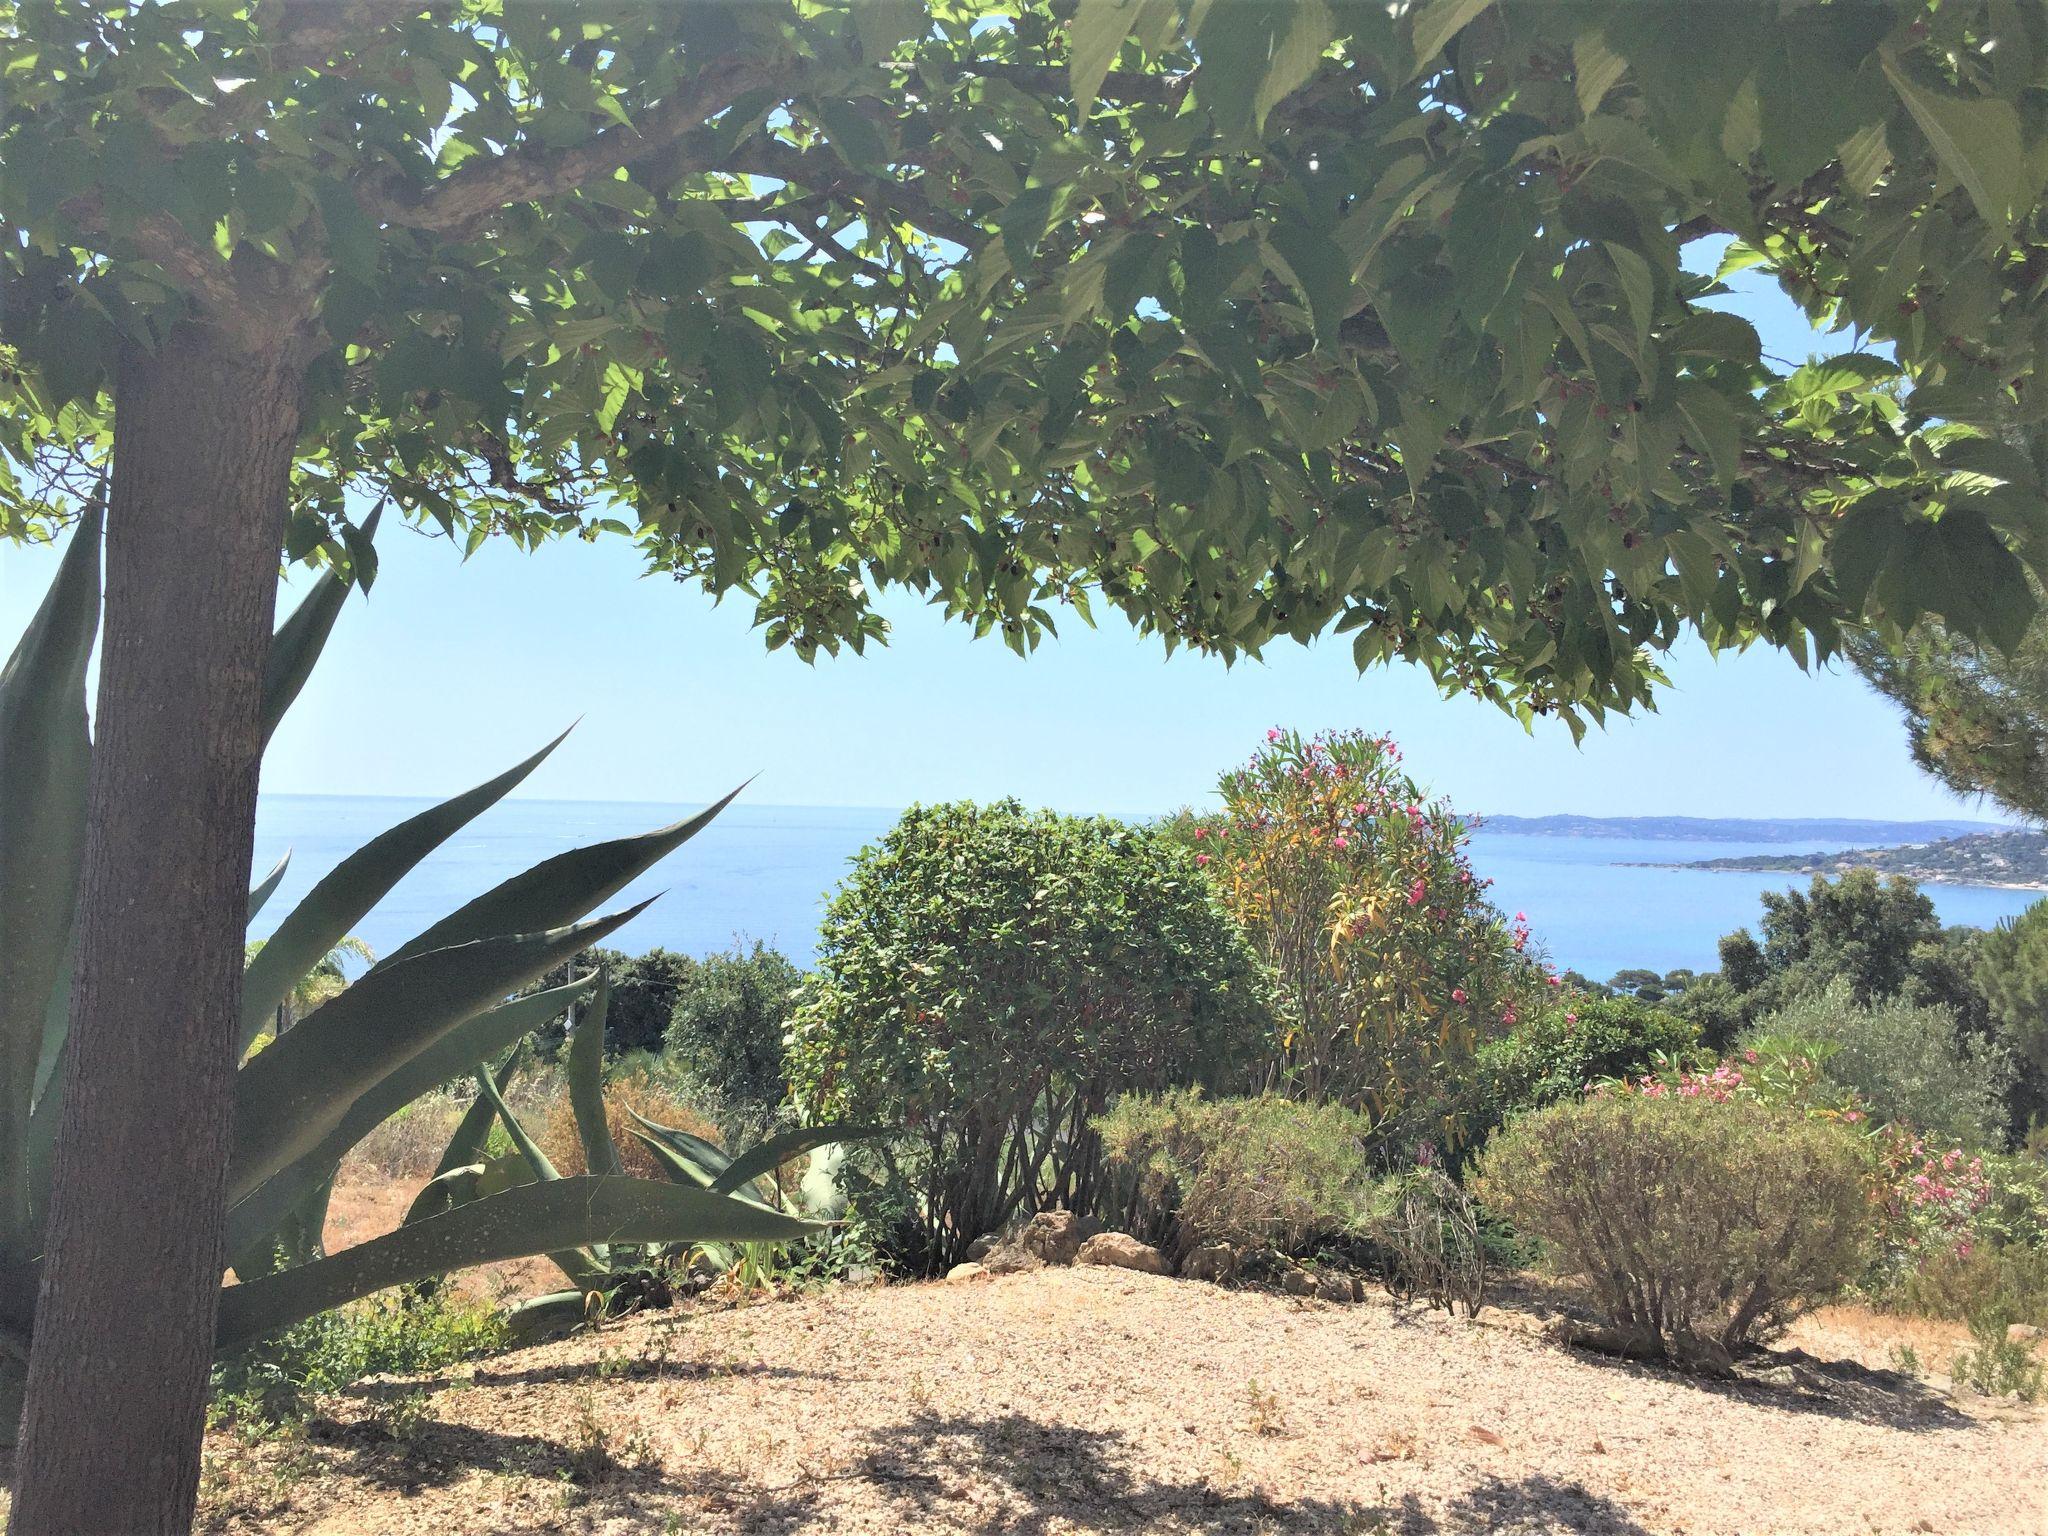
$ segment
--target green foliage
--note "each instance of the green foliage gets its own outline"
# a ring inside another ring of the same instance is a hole
[[[2035,903],[2017,918],[2001,923],[1982,938],[1974,977],[1985,994],[1992,1026],[1998,1038],[2022,1065],[2021,1119],[2048,1120],[2048,901]]]
[[[1997,1048],[1959,1038],[1952,1013],[1938,1005],[1917,1007],[1897,997],[1859,1006],[1845,978],[1838,978],[1822,990],[1808,993],[1755,1025],[1743,1043],[1752,1047],[1770,1039],[1809,1043],[1824,1075],[1855,1093],[1877,1121],[1905,1123],[1936,1139],[1975,1148],[1998,1145],[2005,1138],[2005,1091],[2011,1064]]]
[[[1234,655],[1335,629],[1363,665],[1402,655],[1456,689],[1571,722],[1646,699],[1661,650],[1690,622],[1717,645],[1764,637],[1808,661],[1864,618],[1901,632],[1924,613],[2003,646],[2025,628],[2041,524],[2039,476],[1986,425],[2038,413],[2037,219],[2043,128],[2029,105],[2040,45],[2033,0],[1814,6],[1766,27],[1731,6],[1460,0],[1413,6],[1085,1],[609,6],[586,16],[493,1],[390,18],[381,8],[43,0],[0,24],[1,247],[0,536],[39,536],[66,514],[73,467],[102,453],[117,349],[196,319],[234,337],[304,337],[304,500],[286,547],[304,557],[331,537],[346,488],[369,482],[456,538],[637,531],[658,565],[715,592],[751,591],[771,642],[810,652],[879,636],[874,594],[906,584],[1023,652],[1092,590],[1150,633]],[[1733,235],[1723,266],[1763,268],[1824,327],[1854,329],[1873,349],[1781,365],[1680,259],[1687,241]]]
[[[802,974],[784,955],[756,941],[750,950],[740,947],[705,958],[676,999],[666,1029],[666,1067],[705,1089],[720,1119],[736,1133],[761,1136],[786,1107],[790,1088],[784,1068],[785,1036]]]
[[[544,976],[539,986],[561,985],[570,979],[602,968],[610,978],[611,995],[607,1011],[604,1044],[607,1057],[618,1057],[637,1051],[661,1050],[671,1012],[698,975],[698,962],[691,957],[658,946],[634,956],[610,948],[592,948]],[[564,1035],[558,1026],[539,1033],[541,1048],[550,1053],[560,1048]]]
[[[408,1289],[316,1314],[221,1356],[213,1369],[214,1418],[241,1426],[271,1425],[302,1418],[310,1408],[309,1398],[337,1392],[370,1375],[423,1373],[442,1369],[501,1347],[507,1338],[502,1318],[496,1308],[443,1291]]]
[[[1192,853],[1155,829],[1036,811],[1011,802],[912,807],[878,845],[864,850],[823,920],[818,965],[791,1025],[788,1072],[797,1103],[819,1117],[903,1126],[902,1141],[859,1157],[852,1171],[870,1182],[861,1200],[886,1202],[899,1221],[897,1260],[915,1269],[943,1269],[1022,1206],[1049,1202],[1084,1210],[1092,1201],[1100,1167],[1092,1121],[1118,1093],[1239,1079],[1266,1050],[1271,1026],[1266,979],[1243,936],[1216,903]]]
[[[1221,776],[1222,815],[1188,823],[1185,836],[1278,979],[1286,1014],[1269,1080],[1310,1099],[1333,1098],[1373,1113],[1385,1132],[1417,1139],[1458,1133],[1423,1116],[1399,1126],[1396,1117],[1430,1102],[1433,1089],[1485,1038],[1513,1026],[1541,989],[1535,966],[1523,957],[1529,930],[1519,914],[1512,927],[1488,901],[1464,854],[1468,827],[1446,804],[1432,801],[1401,765],[1401,751],[1391,738],[1353,730],[1308,738],[1275,729],[1246,765]]]
[[[1829,1296],[1859,1273],[1869,1240],[1865,1162],[1854,1136],[1840,1126],[1751,1100],[1611,1092],[1560,1104],[1517,1118],[1479,1154],[1477,1193],[1486,1205],[1544,1243],[1558,1269],[1584,1280],[1623,1349],[1721,1368],[1741,1349],[1780,1330],[1801,1308]]]
[[[1466,1122],[1468,1141],[1479,1141],[1514,1114],[1579,1096],[1590,1086],[1606,1079],[1637,1076],[1652,1069],[1661,1057],[1686,1057],[1698,1050],[1699,1030],[1693,1023],[1631,997],[1567,997],[1533,1012],[1505,1035],[1481,1044],[1462,1085],[1459,1112]]]
[[[1156,1241],[1177,1258],[1210,1241],[1294,1255],[1358,1229],[1372,1188],[1368,1152],[1372,1128],[1367,1116],[1331,1103],[1311,1105],[1272,1095],[1246,1098],[1210,1098],[1192,1088],[1153,1094],[1126,1094],[1094,1122],[1112,1175],[1106,1206],[1126,1229]]]
[[[1956,1352],[1951,1365],[1951,1376],[1988,1396],[2016,1396],[2021,1402],[2034,1402],[2042,1395],[2044,1366],[2036,1357],[2035,1344],[2009,1337],[2010,1313],[1994,1308],[1971,1319],[1972,1344]]]
[[[486,1125],[469,1115],[456,1128],[438,1174],[402,1229],[330,1256],[320,1245],[328,1193],[342,1156],[397,1111],[577,1004],[601,1031],[603,986],[587,976],[535,995],[507,995],[618,927],[638,909],[577,921],[706,824],[719,807],[671,827],[563,854],[503,883],[432,926],[344,987],[330,984],[349,931],[422,858],[522,779],[545,753],[380,835],[321,879],[264,943],[249,946],[250,1004],[241,1021],[228,1211],[230,1258],[240,1283],[223,1292],[218,1342],[230,1348],[371,1293],[481,1262],[590,1245],[590,1256],[566,1264],[580,1280],[604,1271],[606,1240],[673,1243],[708,1238],[782,1239],[804,1233],[804,1225],[746,1200],[618,1178],[593,1178],[528,1189],[534,1174],[474,1163]],[[0,1098],[17,1107],[12,1122],[0,1115],[0,1209],[7,1213],[0,1311],[25,1347],[47,1198],[50,1140],[64,1090],[71,889],[51,883],[48,849],[69,847],[82,835],[84,804],[45,795],[41,821],[13,824],[0,848],[0,886],[8,906],[58,902],[65,916],[0,929],[0,1022],[15,1033],[0,1045]],[[77,744],[64,733],[26,727],[48,717],[84,717],[83,668],[98,616],[97,548],[81,536],[3,677],[0,726],[14,783],[34,783],[76,768]],[[286,663],[272,667],[266,718],[279,713],[310,667],[350,581],[332,574],[278,632]],[[318,1001],[260,1049],[248,1050],[294,995]],[[601,1053],[587,1049],[583,1066],[594,1073]]]
[[[1867,680],[1902,710],[1914,761],[1960,796],[1987,795],[2015,815],[2037,823],[2048,820],[2048,625],[2037,619],[2010,655],[1977,643],[1937,622],[1924,623],[1889,645],[1874,637],[1858,637],[1846,649]]]

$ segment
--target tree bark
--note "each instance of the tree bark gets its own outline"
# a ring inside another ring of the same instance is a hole
[[[130,351],[116,371],[114,461],[106,539],[106,596],[64,1104],[54,1154],[52,1200],[18,1456],[13,1533],[186,1531],[194,1513],[223,1251],[234,1058],[260,751],[259,688],[272,626],[284,514],[304,371],[290,334],[185,324],[153,354]]]

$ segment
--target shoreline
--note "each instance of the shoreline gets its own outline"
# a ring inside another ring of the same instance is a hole
[[[1614,867],[1673,869],[1712,873],[1783,874],[1836,877],[1855,869],[1868,869],[1886,878],[1904,878],[1920,884],[1935,884],[1977,889],[2048,892],[2048,881],[2000,880],[1962,877],[1949,872],[1911,867],[1891,868],[1866,863],[1734,864],[1715,861],[1694,862],[1622,861]]]

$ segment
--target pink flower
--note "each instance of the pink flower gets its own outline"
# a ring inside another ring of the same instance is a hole
[[[1561,988],[1562,981],[1560,976],[1554,974],[1547,977],[1547,984],[1553,988]]]
[[[1196,856],[1196,863],[1200,866],[1205,866],[1211,861],[1209,855],[1205,853],[1198,853]]]
[[[1518,1016],[1514,1008],[1510,1006],[1501,1013],[1501,1023],[1506,1026],[1514,1026],[1518,1020]]]
[[[1470,999],[1464,988],[1454,988],[1451,995],[1453,1002],[1459,1004],[1464,1004]]]
[[[1334,836],[1332,842],[1333,846],[1340,849],[1348,847],[1348,838],[1344,833],[1340,832]]]
[[[1266,734],[1266,739],[1270,742],[1278,742],[1281,738],[1282,732],[1277,728],[1271,728]]]
[[[1567,1024],[1575,1024],[1578,1020],[1578,1015],[1574,1012],[1567,1012],[1564,1017]]]
[[[1412,885],[1408,893],[1407,904],[1411,907],[1419,905],[1423,900],[1426,893],[1425,883],[1421,878],[1417,878]]]
[[[1193,832],[1194,838],[1198,840],[1206,839],[1207,834],[1207,829],[1198,827]]]

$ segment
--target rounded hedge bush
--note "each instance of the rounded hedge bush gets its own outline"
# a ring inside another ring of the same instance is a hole
[[[878,846],[864,849],[823,922],[817,963],[792,1022],[786,1068],[797,1103],[814,1118],[904,1127],[896,1143],[863,1146],[848,1155],[857,1202],[871,1215],[886,1204],[893,1260],[926,1273],[956,1263],[974,1239],[1022,1209],[1054,1204],[1085,1210],[1094,1200],[1102,1166],[1093,1121],[1119,1093],[1193,1083],[1217,1086],[1247,1074],[1271,1042],[1270,983],[1242,933],[1217,903],[1191,852],[1152,828],[1038,812],[1007,802],[912,807]]]

